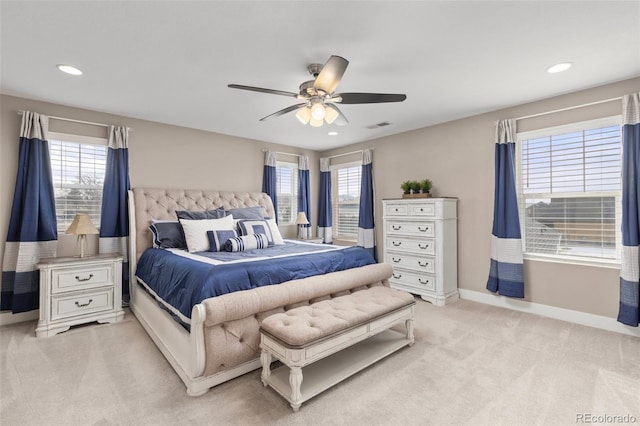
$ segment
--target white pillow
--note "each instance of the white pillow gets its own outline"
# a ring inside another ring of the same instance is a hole
[[[225,217],[218,219],[190,220],[184,219],[179,219],[183,229],[188,250],[190,252],[206,251],[210,248],[207,231],[224,230],[232,230],[234,226],[234,222],[232,214]]]
[[[284,241],[283,237],[282,237],[275,219],[274,219],[268,218],[270,219],[265,219],[267,222],[269,226],[272,235],[273,241],[275,245],[279,245],[284,244]]]

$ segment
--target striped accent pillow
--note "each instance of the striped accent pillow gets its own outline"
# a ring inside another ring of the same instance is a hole
[[[269,244],[266,234],[251,234],[228,239],[225,243],[225,250],[229,252],[236,252],[254,249],[260,249],[267,248]]]
[[[234,238],[238,236],[235,230],[229,229],[231,230],[211,230],[207,231],[207,235],[209,242],[210,247],[208,251],[212,252],[216,252],[225,251],[225,244],[228,239]]]

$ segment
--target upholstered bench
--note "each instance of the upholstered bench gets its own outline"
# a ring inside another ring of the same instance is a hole
[[[414,298],[410,293],[381,286],[362,290],[346,295],[296,308],[264,318],[260,328],[261,346],[262,381],[265,386],[269,385],[289,402],[294,411],[305,401],[379,360],[405,346],[410,346],[414,343],[413,328]],[[272,356],[285,364],[271,371]],[[407,333],[401,333],[390,328],[403,322]]]

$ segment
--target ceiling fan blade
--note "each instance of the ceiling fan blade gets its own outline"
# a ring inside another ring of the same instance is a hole
[[[260,121],[264,121],[270,118],[277,117],[288,113],[307,106],[307,103],[301,103],[283,109],[264,117],[259,120]]]
[[[328,94],[334,93],[349,63],[349,61],[339,56],[332,55],[322,68],[314,83],[314,88],[321,90]]]
[[[337,106],[334,104],[325,104],[325,108],[329,108],[334,110],[338,113],[338,117],[330,124],[334,124],[338,126],[342,126],[347,124],[349,123],[347,119]]]
[[[340,104],[356,104],[377,103],[398,102],[403,102],[406,98],[406,94],[390,94],[368,93],[342,93],[334,95],[334,98],[338,96],[342,98]]]
[[[263,88],[259,87],[249,86],[234,84],[229,84],[228,87],[231,88],[245,90],[254,91],[263,93],[280,95],[284,96],[293,97],[298,97],[297,93],[290,92],[278,90]]]

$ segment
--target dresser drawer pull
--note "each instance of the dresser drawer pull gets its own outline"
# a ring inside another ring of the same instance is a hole
[[[400,242],[392,241],[392,244],[396,247],[397,247],[401,246],[402,242]]]
[[[420,283],[424,285],[429,284],[429,280],[428,279],[424,280],[422,278],[418,278],[418,280]]]
[[[424,227],[418,226],[418,230],[421,232],[425,232],[429,230],[429,227],[428,226],[423,228]]]
[[[393,278],[398,279],[399,279],[403,276],[401,274],[397,274],[397,276],[394,272],[392,275],[393,275]]]
[[[421,267],[427,267],[429,264],[429,262],[424,262],[424,263],[420,261],[418,261],[418,265]]]
[[[392,229],[397,231],[401,229],[403,227],[400,225],[392,225]]]
[[[85,307],[90,305],[92,303],[93,299],[89,299],[87,303],[83,304],[81,304],[77,301],[76,300],[75,305],[79,308]]]
[[[429,244],[424,244],[424,245],[420,243],[418,243],[418,247],[421,249],[427,249],[429,246]]]
[[[403,258],[398,258],[392,257],[392,261],[395,263],[400,263],[402,259]]]
[[[423,208],[420,208],[420,211],[423,212],[424,211]]]
[[[93,278],[93,274],[88,274],[90,275],[86,278],[80,278],[79,276],[75,276],[75,279],[79,282],[85,282],[91,280]]]

